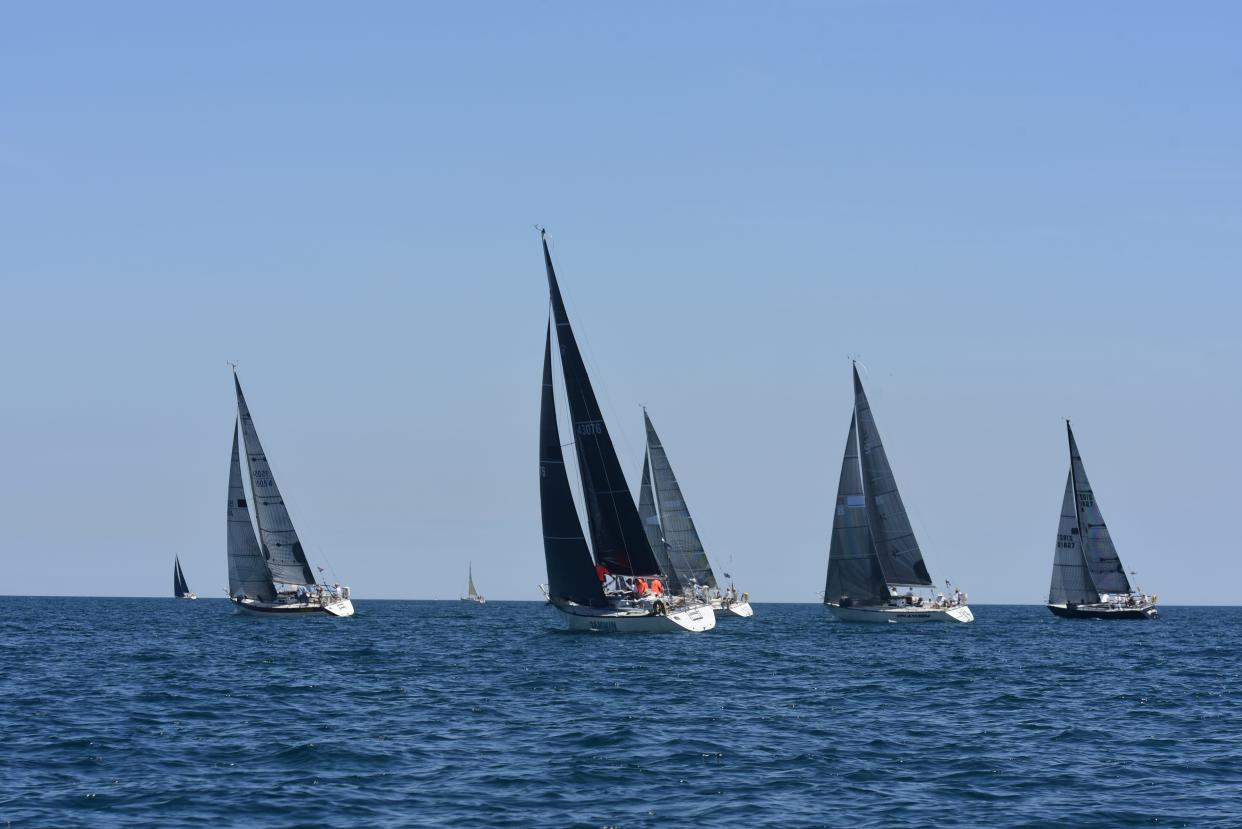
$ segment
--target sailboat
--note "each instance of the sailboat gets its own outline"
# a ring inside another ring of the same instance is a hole
[[[354,611],[348,587],[317,582],[278,488],[260,442],[237,376],[234,370],[238,414],[233,437],[228,493],[227,548],[230,599],[238,610],[249,613],[281,616],[309,613],[324,613],[339,617],[352,616]],[[240,462],[239,427],[246,447],[247,466],[259,532],[256,538],[245,493]]]
[[[735,584],[721,590],[662,444],[644,407],[646,446],[640,489],[639,512],[650,545],[663,572],[668,574],[670,590],[675,593],[702,591],[712,606],[718,618],[748,618],[754,615],[747,592],[738,595]]]
[[[715,626],[715,615],[709,603],[663,591],[668,574],[661,569],[648,541],[596,398],[566,312],[544,234],[540,231],[550,295],[551,315],[546,332],[540,422],[540,501],[548,584],[544,587],[546,599],[570,630],[609,632],[703,632]],[[588,547],[574,502],[557,423],[552,366],[552,344],[554,324],[591,540]]]
[[[473,581],[472,572],[472,565],[468,563],[468,590],[466,596],[459,598],[463,602],[471,602],[482,605],[486,603],[485,597],[479,594]]]
[[[879,623],[971,622],[974,618],[963,594],[956,590],[953,595],[916,596],[914,590],[931,588],[933,584],[910,523],[855,364],[853,371],[855,401],[841,469],[830,546],[829,563],[823,600],[834,617],[843,621]]]
[[[184,576],[179,560],[179,556],[175,556],[173,583],[174,598],[193,599],[197,599],[196,594],[191,591]]]
[[[1155,618],[1158,614],[1155,604],[1157,598],[1132,589],[1088,480],[1072,429],[1067,421],[1070,463],[1057,537],[1052,576],[1047,607],[1055,615],[1066,618],[1131,619]]]

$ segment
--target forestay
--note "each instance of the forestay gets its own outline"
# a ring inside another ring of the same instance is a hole
[[[273,580],[278,584],[297,585],[314,585],[316,581],[262,448],[236,374],[234,378],[242,433],[245,445],[256,519],[258,524],[260,544]]]

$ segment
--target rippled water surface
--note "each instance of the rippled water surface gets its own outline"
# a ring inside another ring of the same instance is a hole
[[[558,633],[549,610],[535,603],[359,602],[354,619],[237,617],[224,600],[2,598],[0,607],[0,826],[130,826],[397,827],[896,826],[919,823],[977,826],[1242,826],[1242,608],[1165,608],[1158,622],[1058,621],[1040,607],[977,607],[976,625],[860,627],[831,622],[817,605],[759,605],[753,621],[723,622],[708,635],[609,635]]]

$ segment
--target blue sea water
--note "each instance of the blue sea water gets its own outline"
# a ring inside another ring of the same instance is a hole
[[[1157,622],[1058,621],[1040,607],[978,606],[976,625],[856,627],[830,621],[818,605],[759,605],[753,621],[725,621],[703,636],[563,634],[542,604],[359,601],[355,618],[268,619],[235,615],[224,600],[0,598],[0,826],[29,827],[646,827],[650,826],[887,827],[925,823],[996,827],[1242,827],[1242,608],[1168,608]]]

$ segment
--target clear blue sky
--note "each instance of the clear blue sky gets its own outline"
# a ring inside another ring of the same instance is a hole
[[[539,380],[547,298],[534,222],[547,224],[569,307],[634,486],[641,459],[641,402],[649,405],[712,557],[728,563],[756,600],[813,600],[824,579],[833,497],[852,402],[848,355],[860,355],[875,412],[934,577],[955,579],[979,602],[1037,602],[1046,594],[1067,461],[1062,418],[1069,415],[1124,563],[1167,602],[1235,602],[1242,575],[1235,522],[1242,457],[1239,314],[1242,225],[1242,7],[1233,3],[819,3],[175,4],[12,3],[0,7],[0,381],[0,593],[167,595],[174,552],[200,595],[223,595],[227,468],[234,404],[226,360],[238,360],[255,421],[313,562],[328,561],[360,597],[457,597],[469,557],[488,596],[532,599],[544,578],[536,474]]]

